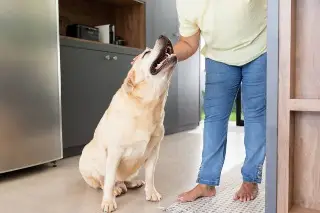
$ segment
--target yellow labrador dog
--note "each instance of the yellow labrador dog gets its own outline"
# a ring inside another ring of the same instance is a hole
[[[98,124],[91,142],[84,147],[79,163],[79,168],[82,175],[87,184],[96,189],[103,188],[103,198],[101,206],[104,212],[112,212],[117,209],[117,205],[114,198],[130,189],[137,188],[145,184],[146,200],[153,201],[159,201],[162,197],[157,191],[154,184],[154,174],[160,147],[160,143],[164,136],[164,108],[168,92],[169,85],[173,70],[177,62],[177,58],[173,53],[173,48],[169,39],[164,36],[160,36],[152,50],[148,48],[136,59],[123,84],[114,96],[109,107]],[[145,167],[145,181],[134,179],[142,165]]]

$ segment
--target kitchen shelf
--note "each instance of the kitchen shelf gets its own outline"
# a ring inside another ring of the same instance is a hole
[[[109,44],[105,44],[100,42],[81,39],[64,36],[60,36],[60,45],[65,46],[73,47],[77,48],[94,50],[101,51],[105,51],[122,54],[131,55],[135,56],[140,54],[142,51],[142,49],[135,48],[124,46]]]
[[[320,210],[315,210],[307,209],[296,205],[294,206],[290,209],[289,213],[320,213]]]
[[[320,110],[320,100],[318,99],[290,99],[289,106],[291,111],[298,111],[315,112],[319,112]]]
[[[115,34],[126,41],[126,46],[140,49],[144,49],[146,46],[146,11],[145,4],[143,1],[129,0],[77,0],[77,2],[70,0],[59,0],[59,32],[61,36],[66,36],[66,29],[68,25],[76,24],[80,24],[92,27],[103,25],[111,24],[115,25]]]

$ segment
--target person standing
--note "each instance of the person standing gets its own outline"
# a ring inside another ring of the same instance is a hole
[[[239,88],[242,82],[242,96],[245,125],[245,136],[244,140],[246,153],[246,157],[242,168],[243,184],[235,194],[234,199],[245,202],[255,199],[258,194],[258,186],[262,179],[262,170],[265,158],[266,148],[266,76],[267,54],[267,0],[176,0],[179,23],[180,39],[174,47],[174,51],[180,61],[185,60],[192,56],[199,48],[200,36],[204,39],[205,44],[201,52],[206,58],[205,64],[206,74],[204,105],[205,116],[202,160],[197,181],[198,185],[191,190],[179,195],[178,200],[182,202],[188,202],[204,196],[213,196],[217,193],[215,187],[220,184],[221,171],[224,163],[226,151],[228,122],[234,101]]]
[[[242,97],[245,125],[244,129],[245,133],[244,141],[245,145],[246,157],[241,171],[243,179],[242,187],[234,194],[234,199],[244,202],[255,199],[258,194],[258,185],[262,179],[262,170],[265,158],[266,148],[266,75],[267,53],[267,0],[176,0],[179,23],[180,38],[174,47],[174,51],[179,61],[187,60],[198,50],[201,36],[203,37],[205,44],[201,52],[206,57],[205,64],[206,74],[204,104],[205,119],[204,126],[202,160],[198,175],[197,184],[193,189],[179,195],[178,200],[182,202],[188,202],[193,201],[200,197],[210,197],[216,194],[216,186],[219,186],[221,173],[226,153],[228,122],[236,95],[242,83]]]

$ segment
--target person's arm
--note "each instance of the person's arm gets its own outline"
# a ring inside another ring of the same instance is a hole
[[[185,37],[181,36],[179,40],[174,46],[174,52],[176,55],[178,59],[178,61],[182,61],[187,59],[190,57],[198,50],[200,42],[200,31],[191,36],[187,37]]]

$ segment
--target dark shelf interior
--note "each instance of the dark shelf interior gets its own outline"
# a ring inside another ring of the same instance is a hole
[[[145,3],[132,0],[77,0],[76,3],[71,0],[59,0],[59,28],[61,36],[66,36],[66,29],[68,25],[75,24],[83,24],[92,27],[109,24],[114,24],[115,26],[116,35],[122,37],[126,42],[126,46],[135,48],[144,49],[146,46],[146,26]]]

